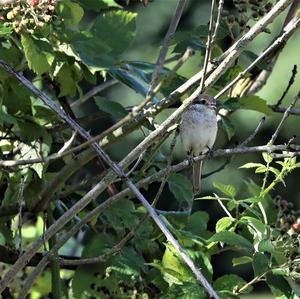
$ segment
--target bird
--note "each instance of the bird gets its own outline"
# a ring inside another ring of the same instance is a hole
[[[201,189],[201,181],[202,161],[194,161],[193,158],[202,154],[206,153],[211,150],[215,142],[218,129],[216,107],[216,100],[214,97],[207,94],[199,94],[195,100],[183,114],[181,119],[180,130],[180,135],[183,146],[185,149],[191,162],[193,169],[193,192],[195,195],[200,193]]]

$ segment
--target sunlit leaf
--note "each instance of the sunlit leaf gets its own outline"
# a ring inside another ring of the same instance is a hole
[[[223,193],[224,194],[232,198],[234,198],[236,195],[236,190],[234,186],[230,185],[223,184],[219,182],[213,182],[213,186]]]

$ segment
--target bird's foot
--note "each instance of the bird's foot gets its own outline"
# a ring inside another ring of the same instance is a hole
[[[207,150],[207,155],[209,158],[213,158],[214,154],[214,152],[211,148],[207,146],[208,152]]]
[[[188,161],[189,165],[192,166],[194,162],[194,160],[193,155],[191,151],[189,151],[188,153],[187,151]]]

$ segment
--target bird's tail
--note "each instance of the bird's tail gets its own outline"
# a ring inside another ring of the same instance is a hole
[[[195,161],[193,164],[193,190],[194,194],[196,194],[200,193],[201,189],[201,179],[202,165],[202,161]]]

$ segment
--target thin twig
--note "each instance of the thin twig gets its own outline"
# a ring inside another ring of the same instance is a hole
[[[19,215],[18,220],[18,224],[19,242],[19,254],[21,255],[23,251],[23,247],[22,232],[22,226],[23,222],[22,217],[22,212],[24,205],[24,179],[22,175],[20,182],[19,192],[18,197]]]
[[[241,146],[242,147],[247,145],[248,144],[254,139],[261,127],[264,123],[265,121],[265,117],[262,117],[259,123],[253,133],[245,140],[238,146]]]
[[[269,106],[274,112],[283,113],[285,112],[287,108],[285,107],[279,107]],[[294,108],[290,110],[289,114],[292,115],[300,115],[300,109],[298,109]]]
[[[225,169],[225,168],[229,163],[230,165],[231,159],[231,157],[227,157],[226,161],[219,167],[216,169],[208,173],[202,175],[201,178],[202,179],[204,179],[208,177]]]
[[[275,141],[282,126],[286,119],[288,118],[290,110],[294,107],[297,101],[299,100],[300,96],[300,91],[293,99],[291,103],[284,113],[282,118],[280,122],[272,136],[270,141],[269,144],[273,145]]]
[[[275,109],[279,107],[281,104],[283,100],[288,92],[290,88],[294,83],[297,72],[297,67],[296,63],[293,67],[291,76],[287,86],[282,95],[274,106],[273,106]]]
[[[206,77],[208,65],[210,59],[211,53],[212,37],[213,31],[212,33],[213,27],[214,10],[215,6],[215,0],[212,0],[211,2],[210,17],[208,34],[207,39],[205,55],[203,69],[203,74],[200,83],[200,93],[202,93],[204,88],[204,85]]]
[[[221,207],[227,215],[233,222],[235,219],[230,213],[229,211],[220,199],[217,197],[217,200]],[[215,196],[217,196],[216,193]]]
[[[118,82],[119,81],[115,79],[111,79],[111,80],[104,82],[99,85],[95,87],[85,94],[82,98],[75,101],[70,104],[70,108],[74,108],[85,102],[91,98],[92,97],[106,89],[117,84]]]
[[[163,41],[162,47],[159,54],[156,64],[155,70],[153,71],[151,83],[147,94],[151,97],[152,97],[152,93],[158,82],[161,70],[165,62],[165,60],[168,50],[170,41],[171,41],[176,30],[185,7],[187,2],[187,0],[179,0],[176,7],[175,12],[172,18],[167,32],[165,37]]]
[[[77,133],[77,131],[74,131],[72,134],[70,139],[64,143],[63,147],[58,151],[58,154],[61,154],[69,149],[70,149],[70,148],[76,137]],[[44,157],[43,160],[44,162]]]
[[[212,36],[212,39],[211,44],[214,45],[215,41],[216,40],[219,28],[222,14],[224,2],[224,0],[219,0],[217,16],[217,19],[215,25],[214,32]]]

